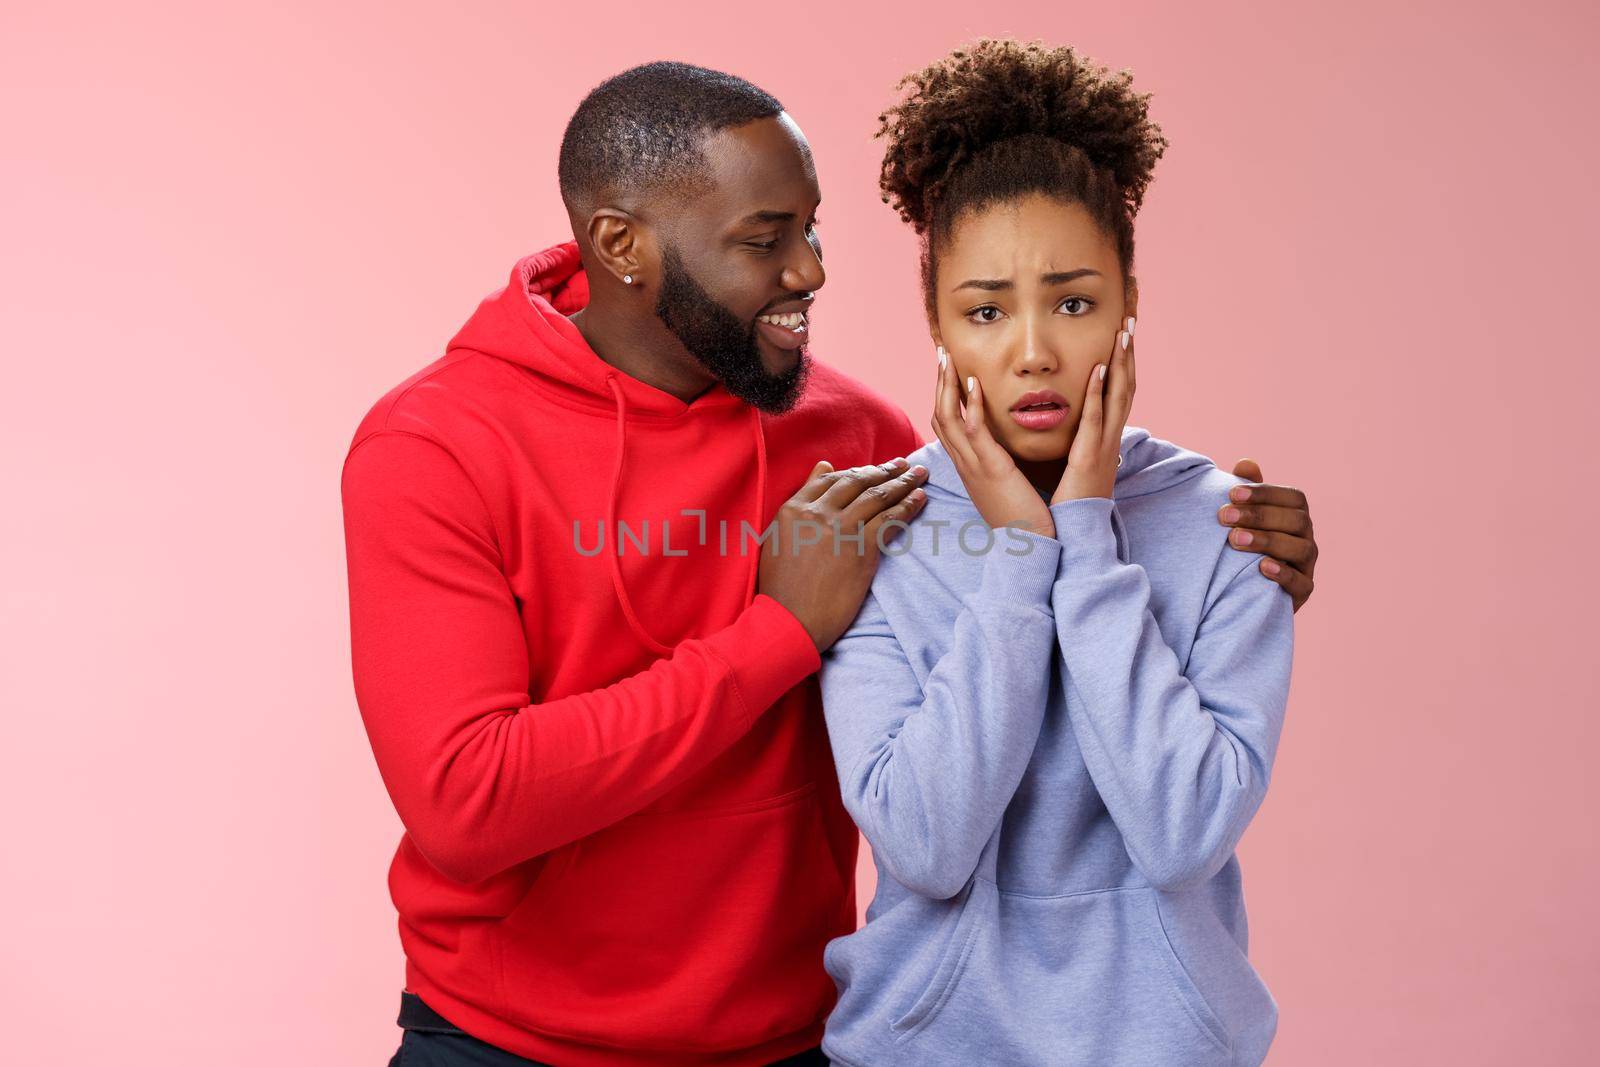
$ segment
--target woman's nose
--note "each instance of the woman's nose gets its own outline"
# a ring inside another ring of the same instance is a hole
[[[1023,322],[1023,328],[1020,332],[1021,350],[1017,355],[1016,361],[1017,371],[1026,374],[1045,374],[1053,372],[1060,366],[1060,362],[1041,323],[1032,320]]]

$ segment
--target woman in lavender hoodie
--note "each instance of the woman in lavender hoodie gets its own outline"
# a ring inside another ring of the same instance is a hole
[[[862,1067],[893,1063],[1188,1067],[1261,1063],[1276,1029],[1277,1005],[1249,962],[1240,870],[1234,849],[1266,792],[1286,705],[1293,649],[1293,598],[1256,568],[1259,557],[1231,546],[1215,518],[1240,480],[1200,455],[1127,425],[1136,381],[1132,220],[1165,141],[1127,79],[1066,50],[986,41],[909,77],[911,95],[884,115],[884,192],[924,239],[923,279],[939,360],[934,426],[939,440],[908,458],[929,468],[925,511],[886,552],[868,599],[850,631],[825,654],[820,682],[843,798],[872,847],[880,881],[862,929],[829,944],[824,960],[841,993],[822,1047],[834,1062]]]

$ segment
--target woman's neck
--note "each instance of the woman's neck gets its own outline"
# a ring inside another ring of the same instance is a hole
[[[1052,497],[1061,480],[1067,465],[1065,457],[1060,459],[1043,461],[1016,460],[1017,467],[1047,502]]]

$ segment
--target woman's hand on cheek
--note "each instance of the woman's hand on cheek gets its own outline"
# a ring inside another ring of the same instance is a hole
[[[931,428],[952,460],[970,496],[985,522],[993,528],[1008,526],[1030,530],[1048,538],[1056,532],[1047,506],[1008,452],[994,439],[985,419],[982,388],[975,377],[970,377],[964,412],[954,364],[941,347]]]
[[[1131,408],[1136,382],[1132,330],[1125,329],[1118,332],[1109,364],[1098,364],[1090,371],[1080,418],[1070,450],[1066,469],[1050,503],[1094,497],[1112,498],[1120,456],[1120,442]]]

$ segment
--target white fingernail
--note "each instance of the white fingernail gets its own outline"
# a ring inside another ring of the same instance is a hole
[[[1098,366],[1099,379],[1103,382],[1105,378],[1107,369],[1106,365],[1102,364]]]
[[[937,347],[938,362],[940,367],[942,368],[946,365],[947,359],[947,355],[946,350],[941,346]]]
[[[1135,318],[1130,316],[1127,320],[1127,332],[1131,337],[1135,332]]]
[[[1119,343],[1122,350],[1126,351],[1129,341],[1129,334],[1125,331],[1119,331]]]
[[[967,391],[969,394],[973,392],[975,385],[975,376],[968,376],[967,381]]]

